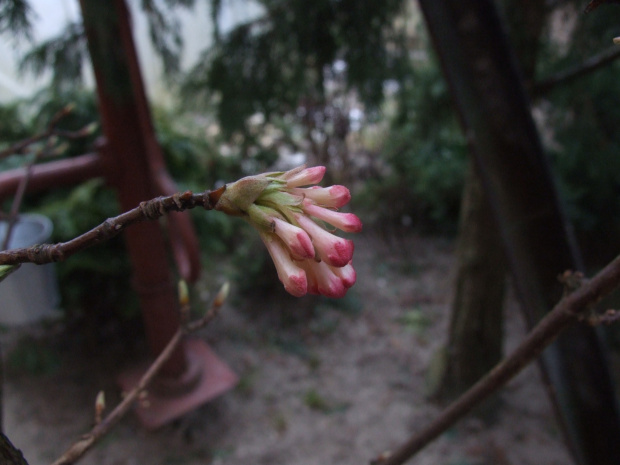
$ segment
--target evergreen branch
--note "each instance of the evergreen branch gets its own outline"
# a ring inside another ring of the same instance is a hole
[[[206,191],[195,195],[190,190],[182,193],[176,193],[170,196],[160,197],[147,201],[141,202],[139,206],[115,217],[106,220],[98,226],[79,236],[64,243],[35,245],[31,247],[14,249],[0,252],[0,265],[13,265],[23,263],[43,264],[61,261],[82,250],[112,238],[133,224],[147,220],[155,220],[172,211],[178,212],[200,206],[208,210],[213,209],[218,191]]]
[[[32,22],[33,10],[27,0],[0,0],[0,33],[9,32],[16,38],[23,37],[30,40],[32,35]]]
[[[158,0],[142,0],[140,6],[147,19],[150,40],[155,50],[161,57],[164,69],[167,75],[173,75],[179,71],[180,65],[180,56],[183,46],[183,41],[181,33],[181,25],[178,18],[170,10],[178,7],[193,8],[195,0],[166,0],[163,5]]]
[[[52,70],[54,86],[71,85],[82,82],[82,64],[88,60],[87,44],[82,22],[69,22],[59,34],[33,47],[20,61],[18,69],[22,72],[29,71],[36,76],[40,76],[48,70]]]
[[[468,413],[484,400],[497,391],[540,355],[546,347],[550,345],[561,332],[584,317],[596,303],[616,289],[620,283],[620,256],[618,256],[589,281],[584,281],[580,287],[560,300],[553,309],[537,324],[512,353],[494,367],[489,373],[440,413],[438,417],[422,430],[414,434],[394,452],[387,452],[371,462],[374,465],[400,465],[404,463]],[[600,322],[608,321],[610,318],[601,317]]]

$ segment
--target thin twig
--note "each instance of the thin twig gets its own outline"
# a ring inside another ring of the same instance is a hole
[[[0,159],[5,158],[13,154],[22,154],[29,146],[49,137],[51,135],[47,129],[46,131],[15,143],[0,152]]]
[[[0,250],[6,250],[8,246],[17,217],[22,205],[24,196],[32,175],[33,167],[36,163],[47,155],[57,153],[62,145],[53,150],[56,140],[56,136],[68,139],[76,139],[84,137],[92,132],[95,126],[91,123],[76,131],[70,131],[58,129],[57,126],[61,120],[72,112],[74,105],[67,105],[53,115],[45,130],[39,134],[15,143],[6,149],[0,152],[0,159],[4,158],[11,154],[22,153],[31,145],[42,140],[46,141],[43,147],[35,152],[34,159],[27,165],[25,174],[21,179],[7,219],[8,227],[1,245]]]
[[[584,11],[584,13],[588,13],[599,7],[602,4],[616,3],[620,3],[620,1],[618,0],[593,0],[589,2]]]
[[[590,57],[579,64],[562,71],[541,81],[534,83],[531,89],[531,97],[536,98],[541,97],[556,87],[567,83],[573,80],[588,74],[620,58],[620,48],[617,46],[613,46],[594,55]]]
[[[501,388],[526,366],[539,356],[546,347],[568,326],[576,322],[604,297],[611,293],[620,283],[620,255],[590,280],[586,282],[572,293],[566,296],[538,323],[513,352],[497,365],[483,378],[440,413],[438,417],[422,430],[414,434],[404,443],[393,452],[384,454],[370,463],[378,465],[402,465],[442,433],[448,429],[484,400]]]
[[[120,421],[133,405],[142,395],[185,336],[205,327],[218,315],[227,293],[227,285],[225,284],[214,300],[210,308],[201,319],[181,325],[163,350],[147,370],[134,388],[126,394],[121,402],[104,418],[93,427],[91,431],[72,444],[60,458],[51,465],[72,465],[82,458],[99,440],[109,432],[112,427]]]
[[[24,153],[25,150],[32,145],[42,140],[48,139],[52,136],[63,132],[71,135],[71,132],[58,130],[56,127],[63,118],[73,111],[74,105],[66,105],[53,115],[44,131],[27,138],[14,143],[5,149],[0,151],[0,160],[16,153]],[[83,129],[75,132],[75,134],[82,133]],[[83,134],[78,137],[83,137]]]
[[[28,185],[32,176],[33,168],[37,161],[42,157],[44,150],[42,150],[37,152],[33,161],[27,165],[25,175],[21,178],[7,218],[8,225],[0,250],[4,250],[8,249],[9,244],[18,216]],[[49,146],[50,138],[45,146]]]
[[[26,149],[32,145],[43,140],[50,139],[54,136],[61,137],[67,139],[76,139],[84,137],[92,133],[96,127],[96,123],[90,123],[80,129],[74,131],[58,129],[57,126],[61,120],[73,111],[74,105],[70,104],[64,107],[52,116],[46,128],[41,132],[28,138],[19,141],[0,151],[0,160],[14,154],[21,154],[25,153]]]
[[[8,223],[2,243],[0,245],[0,250],[6,250],[8,247],[28,185],[32,176],[33,167],[39,160],[52,151],[56,136],[62,137],[68,139],[75,139],[83,137],[93,132],[94,126],[92,123],[76,131],[61,130],[57,128],[58,123],[73,110],[74,105],[67,105],[53,115],[47,126],[46,130],[41,133],[16,143],[4,150],[0,152],[0,160],[12,154],[22,153],[30,146],[40,141],[45,140],[45,145],[35,153],[34,159],[27,165],[25,175],[21,178],[8,215],[2,217]],[[4,368],[0,352],[0,432],[3,432],[2,416],[3,409],[4,373]]]
[[[610,325],[620,320],[620,311],[613,309],[607,309],[604,313],[600,314],[593,313],[582,318],[583,321],[592,326],[605,325]]]
[[[117,235],[129,226],[142,221],[158,219],[165,214],[172,211],[178,212],[197,207],[202,207],[208,210],[213,209],[215,202],[214,197],[220,190],[195,194],[190,191],[156,198],[145,202],[141,202],[139,206],[120,215],[110,218],[91,230],[75,238],[63,243],[35,245],[31,247],[15,249],[0,252],[0,265],[12,265],[22,263],[28,263],[43,264],[61,261],[80,251],[109,239]]]

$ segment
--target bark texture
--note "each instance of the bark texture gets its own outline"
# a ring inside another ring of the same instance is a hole
[[[558,300],[562,292],[557,277],[565,271],[581,268],[574,240],[567,225],[533,120],[513,51],[509,45],[494,2],[490,0],[420,0],[420,4],[452,93],[486,193],[498,223],[518,297],[526,313],[529,325],[533,326]],[[586,465],[617,465],[620,461],[620,417],[605,353],[593,328],[580,326],[562,334],[543,354],[542,360],[551,385],[550,393],[560,413],[560,419],[577,462]]]
[[[435,394],[441,400],[453,399],[469,388],[502,359],[502,311],[505,287],[506,262],[502,244],[490,206],[486,199],[482,186],[474,165],[470,162],[461,208],[460,226],[457,249],[457,275],[448,343],[445,352],[444,371]]]
[[[5,465],[28,465],[20,450],[17,449],[4,434],[0,433],[0,464]]]

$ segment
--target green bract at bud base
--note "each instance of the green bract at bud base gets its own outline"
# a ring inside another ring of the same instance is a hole
[[[247,214],[250,207],[258,198],[261,194],[274,180],[266,177],[262,175],[252,176],[243,178],[233,183],[227,184],[218,199],[214,207],[217,210],[232,216],[243,216]]]
[[[12,273],[17,270],[20,266],[19,264],[17,265],[0,265],[0,281],[4,280],[7,277]]]

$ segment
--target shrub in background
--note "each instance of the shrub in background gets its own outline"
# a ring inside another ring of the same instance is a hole
[[[432,58],[413,65],[408,78],[402,82],[399,92],[394,96],[396,108],[380,152],[386,168],[378,178],[367,180],[365,188],[355,201],[362,207],[367,206],[367,218],[381,225],[412,225],[420,231],[429,232],[455,233],[467,159],[467,149],[453,110],[447,88],[437,65]]]

